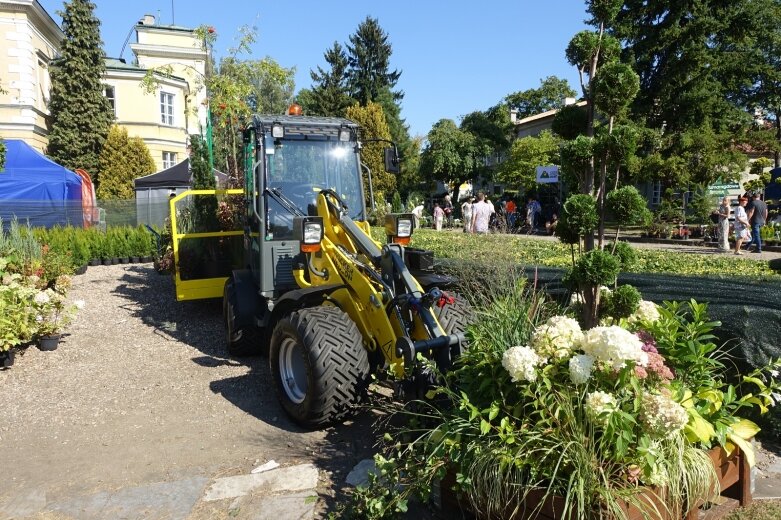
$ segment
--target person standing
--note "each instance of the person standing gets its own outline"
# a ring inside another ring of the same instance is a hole
[[[485,201],[485,195],[482,193],[478,193],[477,202],[473,204],[472,215],[472,232],[479,233],[487,233],[489,230],[489,225],[491,216],[495,211],[493,205]]]
[[[448,228],[452,227],[453,223],[453,211],[454,207],[451,200],[451,196],[448,194],[444,198],[444,214],[447,221],[447,226]]]
[[[474,197],[469,196],[462,205],[461,207],[464,227],[463,230],[466,233],[470,233],[472,230],[472,225],[473,205]]]
[[[736,242],[734,254],[737,255],[742,255],[741,246],[746,239],[750,239],[749,224],[748,217],[745,208],[747,204],[748,200],[746,197],[740,197],[739,201],[739,205],[735,210],[735,216],[734,227]]]
[[[433,213],[435,224],[435,228],[437,231],[441,231],[445,213],[438,203],[434,203],[434,209]]]
[[[414,218],[415,229],[420,229],[420,222],[423,216],[424,207],[422,203],[416,206],[412,209],[412,214]]]
[[[762,253],[762,242],[760,233],[761,227],[766,224],[768,211],[767,204],[761,200],[759,193],[753,193],[752,201],[748,209],[747,214],[751,229],[752,238],[748,247],[755,245],[756,247],[753,252],[758,253]]]
[[[517,207],[513,199],[509,198],[507,201],[505,208],[507,216],[509,229],[511,233],[515,226],[516,215]]]
[[[527,213],[526,217],[527,219],[527,224],[529,227],[529,234],[533,233],[536,227],[538,216],[541,210],[541,206],[533,197],[529,197],[527,204]]]
[[[718,240],[719,242],[718,249],[722,251],[729,251],[730,248],[729,243],[729,217],[731,212],[730,205],[730,201],[729,197],[723,197],[720,205],[718,209]]]

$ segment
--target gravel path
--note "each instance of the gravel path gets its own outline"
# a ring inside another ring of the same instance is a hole
[[[56,351],[48,353],[30,347],[10,370],[0,371],[0,472],[4,480],[0,492],[0,506],[19,493],[37,490],[45,493],[47,502],[73,495],[197,476],[213,477],[244,473],[271,458],[284,465],[312,461],[323,471],[323,493],[327,495],[330,474],[335,482],[369,451],[368,420],[320,432],[304,432],[291,423],[280,409],[270,381],[266,358],[239,361],[225,356],[220,301],[176,302],[171,277],[157,275],[149,264],[90,267],[86,274],[75,277],[70,297],[87,302]]]

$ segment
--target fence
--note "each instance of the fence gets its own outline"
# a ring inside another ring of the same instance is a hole
[[[142,200],[97,200],[97,208],[84,208],[81,201],[0,200],[0,217],[5,224],[15,219],[22,223],[29,222],[31,226],[50,228],[56,226],[91,227],[97,226],[103,229],[107,227],[146,224],[162,228],[169,214],[169,198],[160,199],[150,198]]]

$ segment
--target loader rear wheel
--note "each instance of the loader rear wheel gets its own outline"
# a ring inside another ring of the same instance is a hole
[[[223,316],[226,335],[227,351],[231,356],[241,357],[265,354],[262,344],[263,338],[260,329],[253,324],[239,324],[237,318],[237,307],[238,303],[236,289],[233,280],[229,279],[225,284],[223,296]]]
[[[335,307],[323,306],[298,310],[283,317],[276,323],[270,344],[270,367],[280,401],[284,409],[296,423],[308,428],[318,428],[346,419],[366,395],[369,381],[369,366],[367,353],[363,346],[362,337],[356,325],[345,312]]]

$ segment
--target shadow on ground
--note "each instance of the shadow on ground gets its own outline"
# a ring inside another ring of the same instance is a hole
[[[221,300],[209,300],[176,302],[172,277],[157,274],[151,266],[131,266],[114,292],[127,300],[125,309],[160,334],[191,346],[201,353],[191,360],[202,367],[213,368],[224,366],[246,366],[250,371],[245,375],[213,380],[209,385],[212,392],[219,394],[235,406],[261,421],[294,434],[306,431],[291,421],[278,403],[272,383],[267,357],[234,358],[228,355],[225,345]],[[315,443],[291,435],[288,446],[306,443],[313,462],[318,468],[327,472],[333,484],[330,490],[323,491],[322,498],[328,511],[336,511],[337,502],[345,499],[345,480],[347,475],[358,462],[371,457],[375,451],[375,439],[380,438],[372,430],[374,414],[367,408],[349,422],[326,429],[322,441]],[[261,438],[247,441],[262,442]]]

